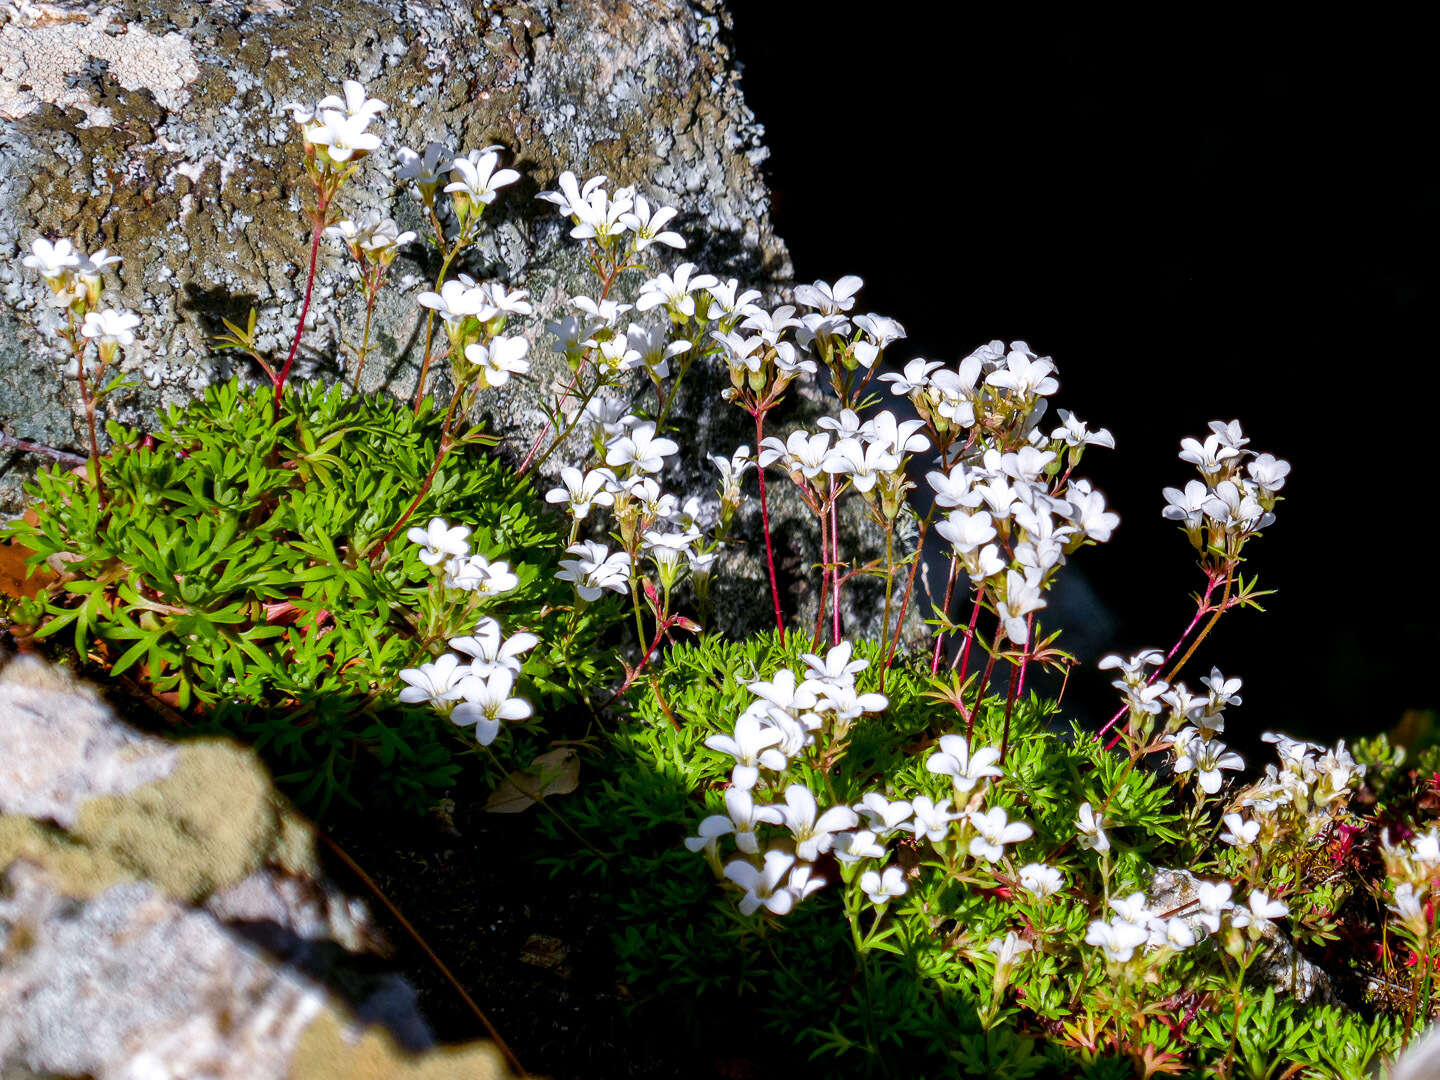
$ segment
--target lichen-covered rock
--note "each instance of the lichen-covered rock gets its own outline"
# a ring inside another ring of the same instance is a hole
[[[17,438],[79,448],[78,391],[57,375],[62,361],[46,287],[14,257],[37,236],[70,238],[87,251],[104,247],[124,258],[111,300],[143,315],[144,323],[123,364],[141,386],[110,398],[111,415],[144,428],[160,404],[182,401],[230,367],[210,346],[221,319],[259,308],[262,347],[283,356],[298,317],[308,256],[310,192],[286,102],[311,102],[354,77],[390,106],[375,126],[385,140],[341,194],[342,213],[379,209],[410,227],[422,226],[417,202],[394,179],[395,149],[440,140],[457,152],[497,142],[525,178],[490,208],[482,244],[453,269],[531,289],[538,311],[525,331],[532,339],[573,293],[596,291],[554,208],[533,198],[565,169],[605,174],[679,208],[691,259],[711,271],[761,283],[789,276],[788,256],[768,224],[761,130],[743,103],[727,40],[728,17],[718,0],[514,4],[385,0],[189,4],[119,0],[109,5],[17,2],[0,11],[0,264],[0,415]],[[439,269],[430,249],[416,243],[401,256],[376,312],[366,386],[412,391],[424,332],[415,301]],[[342,364],[340,343],[360,340],[364,304],[349,286],[348,255],[326,240],[299,372],[333,378]],[[534,402],[564,367],[553,354],[489,403],[518,447],[527,443],[542,422]],[[0,506],[16,506],[22,469],[0,474]]]
[[[482,1044],[438,1050],[405,980],[372,970],[380,940],[363,903],[342,894],[320,874],[312,831],[277,794],[252,754],[218,741],[191,741],[176,747],[120,725],[93,692],[29,657],[0,666],[0,1076],[22,1068],[34,1074],[118,1078],[209,1076],[221,1080],[351,1077],[471,1078],[509,1075],[496,1048]],[[9,751],[23,748],[37,755],[39,767]]]

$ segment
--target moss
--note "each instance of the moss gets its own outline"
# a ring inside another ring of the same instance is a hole
[[[195,902],[212,892],[236,884],[263,865],[280,829],[275,797],[265,771],[253,754],[219,741],[184,745],[174,774],[122,796],[105,796],[90,800],[81,809],[74,831],[76,837],[113,857],[159,885],[173,898]]]
[[[23,817],[9,815],[0,817],[0,873],[19,858],[40,864],[57,882],[66,895],[79,899],[92,898],[114,885],[134,877],[133,871],[108,851],[97,850],[77,842],[64,832]]]
[[[410,1055],[399,1049],[383,1028],[368,1027],[359,1040],[352,1043],[346,1038],[342,1021],[333,1009],[328,1009],[307,1027],[292,1058],[291,1080],[467,1080],[484,1080],[511,1076],[499,1051],[489,1043],[476,1043],[433,1050],[422,1056]]]

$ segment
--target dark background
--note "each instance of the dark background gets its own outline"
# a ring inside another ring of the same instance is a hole
[[[775,225],[790,247],[799,283],[857,273],[867,282],[858,307],[899,318],[911,335],[889,355],[955,361],[989,338],[1022,339],[1057,361],[1062,388],[1051,402],[1115,433],[1117,451],[1090,450],[1083,466],[1123,519],[1113,541],[1071,559],[1114,617],[1091,621],[1093,645],[1104,651],[1169,646],[1194,613],[1189,595],[1203,583],[1184,535],[1161,515],[1162,491],[1198,475],[1176,457],[1181,436],[1203,436],[1210,420],[1240,418],[1256,449],[1293,463],[1276,524],[1251,545],[1247,569],[1276,592],[1266,610],[1227,613],[1184,677],[1195,688],[1212,663],[1245,680],[1244,705],[1232,713],[1231,734],[1277,728],[1320,739],[1393,727],[1405,711],[1437,705],[1433,400],[1439,387],[1428,325],[1435,310],[1435,70],[1416,26],[1372,22],[1263,28],[1237,21],[1172,27],[1046,21],[1028,12],[1009,25],[902,5],[864,7],[734,0],[735,41],[747,101],[766,128]],[[1112,711],[1116,699],[1087,651],[1068,700],[1087,717]]]

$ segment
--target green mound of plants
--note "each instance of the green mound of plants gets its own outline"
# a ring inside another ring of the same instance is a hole
[[[781,644],[774,633],[739,642],[710,637],[672,650],[654,678],[636,688],[628,717],[615,731],[607,776],[568,807],[567,819],[608,848],[585,868],[607,881],[621,974],[642,1003],[698,999],[700,1016],[741,1002],[781,1046],[792,1046],[831,1076],[1122,1077],[1135,1075],[1368,1077],[1402,1043],[1406,1018],[1354,1007],[1376,980],[1391,979],[1377,953],[1353,948],[1384,922],[1384,908],[1371,893],[1372,855],[1383,843],[1374,815],[1350,804],[1357,771],[1398,800],[1383,813],[1397,821],[1408,780],[1380,739],[1364,747],[1365,769],[1338,752],[1339,788],[1311,773],[1312,805],[1279,813],[1264,837],[1229,837],[1238,824],[1206,812],[1203,787],[1178,785],[1134,743],[1120,754],[1062,719],[1058,705],[1031,694],[1011,708],[1006,765],[997,767],[1007,702],[987,696],[968,727],[943,685],[911,657],[884,674],[885,711],[864,716],[836,744],[830,726],[783,771],[764,766],[741,802],[786,807],[787,813],[750,819],[755,843],[746,843],[730,736],[748,707],[806,679],[809,642]],[[779,874],[766,884],[726,871],[730,857],[768,850],[808,856],[827,885],[814,893]],[[861,695],[881,692],[883,653],[871,642],[844,653]],[[1250,899],[1255,890],[1281,896],[1297,952],[1275,930],[1279,909]],[[1275,793],[1272,777],[1228,795],[1236,805]],[[1282,748],[1322,764],[1320,752],[1287,741]]]
[[[536,632],[543,642],[559,642],[552,606],[570,599],[553,577],[559,551],[552,514],[477,437],[447,455],[417,503],[438,451],[443,420],[427,405],[418,413],[385,396],[355,396],[315,383],[290,386],[276,407],[270,386],[243,387],[235,380],[210,387],[201,401],[169,411],[153,435],[109,424],[114,450],[104,459],[105,504],[84,476],[57,467],[40,473],[29,490],[36,523],[12,522],[5,532],[34,552],[32,562],[60,571],[59,581],[14,612],[42,638],[57,638],[180,710],[196,731],[228,732],[270,755],[282,780],[311,808],[374,793],[423,810],[456,780],[455,741],[428,708],[397,702],[397,672],[429,659],[502,601],[507,632]],[[408,510],[412,522],[448,515],[468,522],[470,548],[496,565],[506,561],[517,581],[499,597],[447,587],[404,535],[389,535]],[[587,649],[562,658],[548,647],[526,658],[525,674],[547,711],[573,700],[567,684],[552,677],[558,662],[583,678],[594,664]]]

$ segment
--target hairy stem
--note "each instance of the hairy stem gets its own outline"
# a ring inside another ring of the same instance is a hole
[[[769,578],[776,622],[780,643],[784,645],[785,633],[772,546],[764,468],[759,466],[757,457],[757,473],[759,484],[760,504]],[[758,410],[753,414],[755,419],[757,456],[763,437],[764,410]]]

